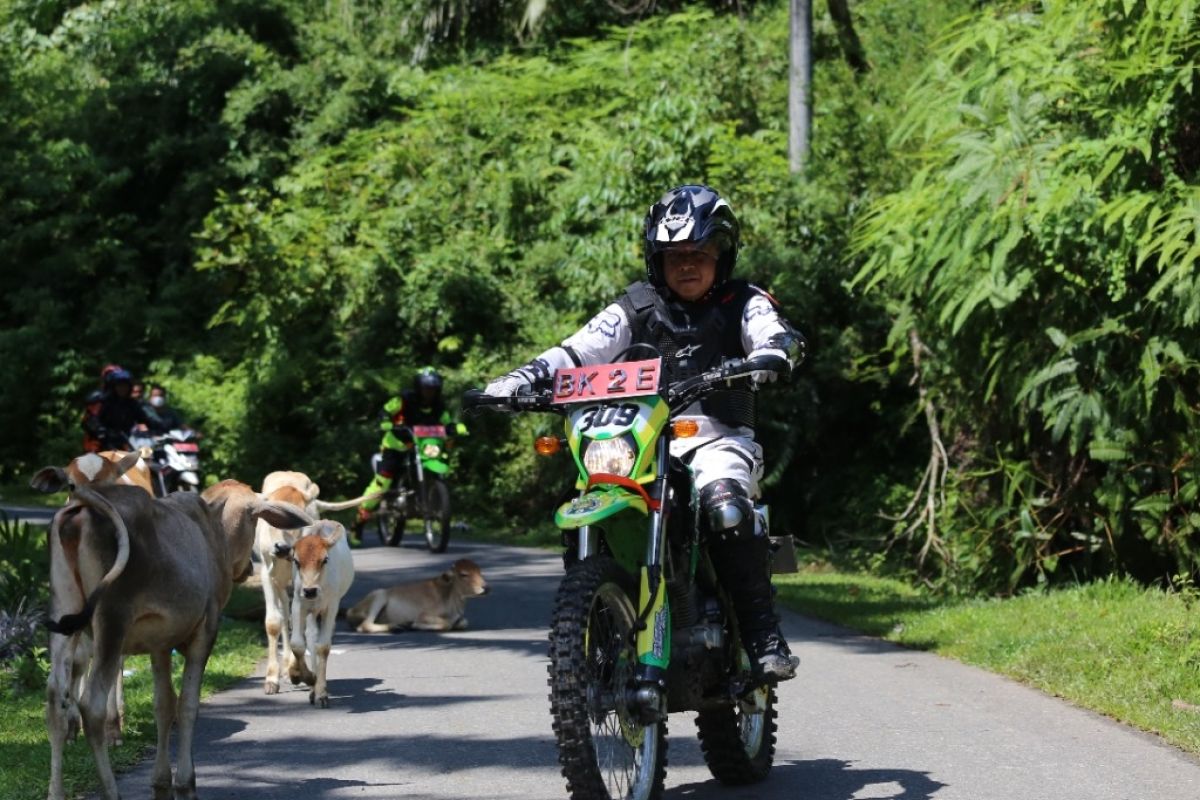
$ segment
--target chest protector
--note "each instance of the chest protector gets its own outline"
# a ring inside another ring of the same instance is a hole
[[[410,425],[435,425],[442,424],[442,418],[445,411],[444,400],[441,396],[430,405],[426,405],[418,392],[409,390],[402,393],[404,415],[406,423]]]
[[[672,382],[685,379],[717,366],[725,359],[746,357],[740,337],[744,308],[756,292],[746,281],[732,280],[722,285],[715,293],[715,298],[703,304],[693,304],[667,300],[645,281],[632,283],[618,301],[629,321],[632,335],[631,344],[648,344],[661,353],[667,381]],[[733,382],[731,388],[712,391],[701,400],[702,413],[728,425],[755,427],[755,396],[748,378]]]

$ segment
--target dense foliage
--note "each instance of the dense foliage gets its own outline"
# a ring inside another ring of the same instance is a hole
[[[866,259],[859,285],[881,285],[895,308],[894,348],[905,351],[915,330],[928,349],[922,370],[954,461],[941,518],[943,566],[967,585],[1014,586],[1031,574],[1091,574],[1118,569],[1151,580],[1200,567],[1200,516],[1194,512],[1200,488],[1195,452],[1198,439],[1200,287],[1196,269],[1200,253],[1200,108],[1197,96],[1200,34],[1192,0],[1108,0],[1093,3],[1043,2],[1034,9],[1009,5],[961,21],[945,33],[938,55],[911,93],[893,144],[913,165],[914,177],[906,188],[879,200],[859,229],[857,248]]]
[[[728,194],[745,228],[741,274],[769,287],[812,342],[813,360],[790,390],[765,397],[763,435],[770,442],[768,492],[780,525],[815,545],[873,551],[948,588],[1006,590],[1040,577],[1122,570],[1149,577],[1193,569],[1196,483],[1188,445],[1194,443],[1197,199],[1196,23],[1186,0],[1014,3],[863,1],[852,4],[855,38],[817,4],[814,150],[805,176],[787,172],[787,4],[783,2],[634,2],[632,17],[611,3],[312,0],[55,3],[0,0],[0,261],[0,425],[0,479],[23,480],[38,461],[67,459],[78,447],[79,399],[111,359],[168,383],[183,411],[203,429],[211,472],[255,482],[269,469],[304,468],[333,496],[365,484],[376,409],[425,363],[445,370],[450,394],[483,382],[564,337],[640,274],[640,216],[666,186],[706,181]],[[539,520],[565,484],[565,463],[534,460],[527,442],[535,421],[478,417],[458,454],[458,500],[500,525],[519,528]],[[920,481],[933,430],[945,441],[926,525],[880,518],[902,510]]]

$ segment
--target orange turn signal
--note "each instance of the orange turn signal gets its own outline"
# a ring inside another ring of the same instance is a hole
[[[560,441],[558,437],[554,436],[544,436],[536,438],[534,445],[536,451],[539,455],[548,456],[557,453],[560,449]]]
[[[699,425],[695,420],[687,419],[676,420],[672,424],[674,436],[680,438],[689,438],[697,435],[699,431]]]

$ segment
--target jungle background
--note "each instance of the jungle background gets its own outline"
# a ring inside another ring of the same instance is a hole
[[[203,434],[208,474],[256,483],[271,469],[305,470],[330,498],[357,494],[367,482],[379,407],[425,364],[442,370],[452,399],[558,342],[641,275],[640,236],[644,211],[671,184],[706,181],[728,197],[744,227],[739,274],[771,290],[810,342],[811,360],[787,388],[771,387],[760,406],[774,525],[809,547],[952,594],[1007,594],[1035,585],[1119,575],[1158,585],[1189,581],[1200,565],[1197,452],[1200,219],[1200,39],[1193,0],[970,0],[864,0],[814,5],[813,147],[803,174],[788,171],[788,3],[776,1],[344,0],[0,0],[0,482],[22,483],[42,464],[62,463],[80,451],[82,400],[109,361],[168,385],[173,403]],[[536,459],[529,444],[539,421],[478,415],[458,452],[454,483],[459,509],[483,524],[516,531],[545,519],[569,477],[564,463]]]

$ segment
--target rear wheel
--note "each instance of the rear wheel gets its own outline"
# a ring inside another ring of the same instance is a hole
[[[437,478],[426,479],[424,501],[425,531],[427,543],[431,552],[441,553],[446,551],[450,537],[450,496],[449,489],[445,482]]]
[[[655,800],[662,795],[667,759],[666,722],[644,724],[627,704],[637,663],[634,631],[637,616],[631,597],[636,585],[633,577],[607,556],[596,556],[569,566],[557,594],[550,637],[550,702],[560,762],[572,800]]]
[[[772,768],[776,741],[776,695],[774,686],[762,686],[735,703],[702,709],[695,720],[705,761],[712,775],[720,782],[729,785],[742,785],[756,783],[765,779]]]

